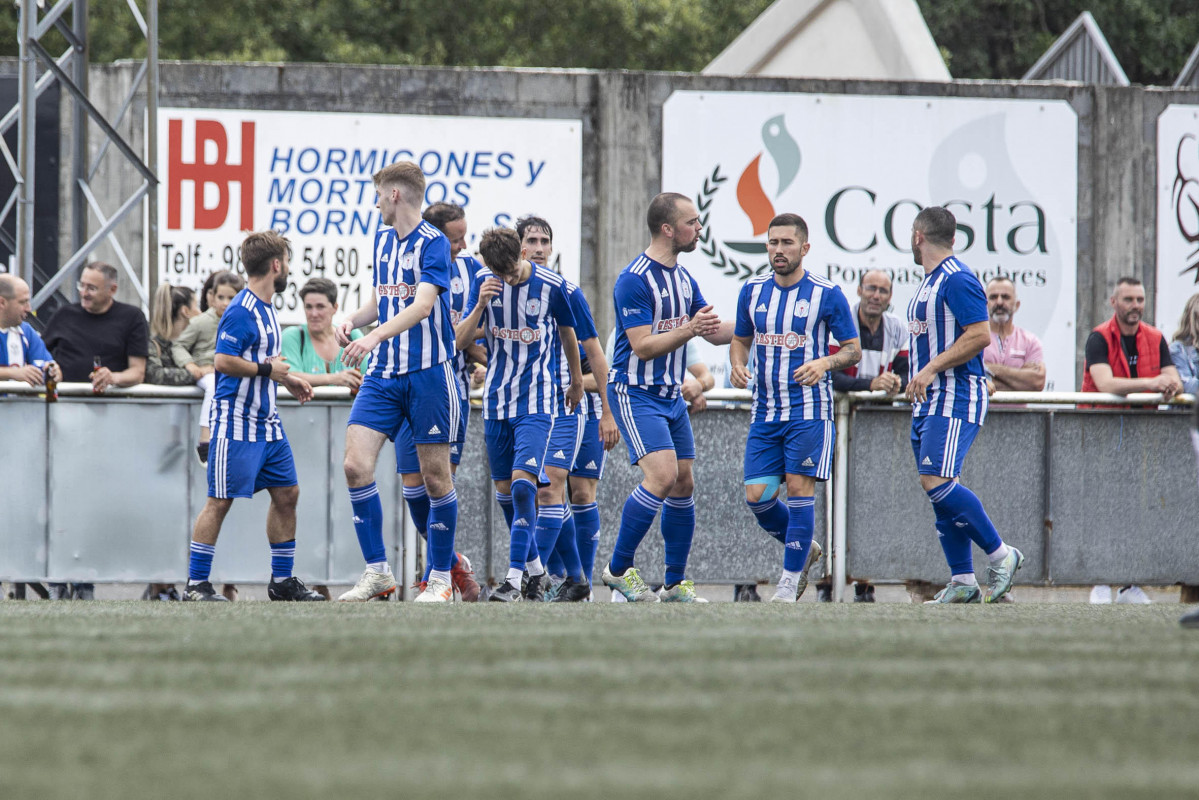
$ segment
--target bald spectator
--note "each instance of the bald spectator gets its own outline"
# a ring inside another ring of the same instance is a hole
[[[986,294],[991,342],[983,351],[984,368],[998,391],[1043,391],[1046,385],[1046,372],[1041,343],[1035,335],[1014,325],[1014,316],[1020,305],[1014,282],[1005,277],[991,279],[986,286]]]
[[[60,307],[46,328],[45,342],[61,366],[65,382],[92,382],[93,390],[99,393],[110,387],[128,387],[143,383],[148,353],[148,326],[144,314],[137,307],[114,300],[118,285],[116,269],[108,264],[93,262],[82,269],[77,286],[81,303]],[[93,367],[98,358],[100,367]]]
[[[888,274],[880,270],[868,270],[861,275],[857,292],[859,300],[852,310],[860,331],[862,358],[856,365],[830,373],[835,391],[884,391],[890,394],[899,394],[906,387],[908,368],[908,336],[906,324],[895,315],[888,313],[892,295],[892,283]],[[838,345],[830,345],[830,353],[837,352]]]
[[[30,311],[31,294],[28,284],[18,277],[0,273],[0,380],[22,381],[32,386],[39,386],[45,383],[44,366],[49,365],[57,380],[61,380],[61,371],[40,336],[25,319]]]

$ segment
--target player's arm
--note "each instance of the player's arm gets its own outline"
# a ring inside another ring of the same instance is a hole
[[[988,320],[984,320],[966,325],[963,332],[950,347],[931,360],[909,383],[906,392],[908,399],[922,402],[926,397],[926,389],[936,378],[937,374],[956,366],[963,364],[977,356],[990,343],[990,332]]]
[[[483,280],[476,290],[472,289],[471,299],[475,301],[468,312],[460,321],[455,330],[455,344],[458,350],[464,350],[473,344],[482,334],[482,317],[490,299],[500,293],[501,285],[499,280],[490,277]]]
[[[601,416],[599,422],[599,433],[606,450],[610,450],[619,440],[619,431],[610,408],[605,388],[599,386],[596,375],[608,375],[608,362],[597,337],[591,337],[582,341],[582,347],[590,366],[590,372],[582,376],[582,385],[585,391],[593,392],[599,394],[601,405]]]
[[[735,323],[730,320],[719,323],[717,330],[713,334],[704,335],[703,338],[711,344],[719,346],[730,344],[734,336]]]
[[[359,339],[350,341],[344,348],[342,358],[344,365],[357,369],[378,345],[408,330],[418,324],[429,316],[443,289],[437,285],[421,281],[418,285],[412,302],[392,318]],[[350,321],[356,321],[357,311]],[[377,308],[375,312],[377,318]]]
[[[730,360],[731,366],[730,381],[735,388],[746,389],[753,376],[747,366],[750,346],[752,341],[749,336],[733,336],[730,342]]]
[[[841,341],[840,348],[836,353],[804,363],[793,372],[792,377],[799,383],[809,386],[814,385],[822,379],[827,372],[842,370],[858,363],[861,359],[860,339],[852,338]]]
[[[657,334],[651,334],[651,325],[642,325],[624,329],[630,346],[636,356],[643,361],[649,361],[676,350],[697,336],[705,337],[709,334],[718,334],[721,324],[711,306],[706,306],[685,324],[673,330]]]
[[[1046,369],[1043,363],[1026,364],[1021,367],[1011,367],[997,363],[986,363],[986,369],[994,379],[997,389],[1003,391],[1040,391],[1045,388],[1046,380]]]
[[[352,342],[351,335],[353,330],[364,327],[378,320],[378,299],[377,288],[373,288],[368,302],[364,303],[352,313],[345,318],[342,323],[335,328],[335,332],[339,346],[346,347]]]
[[[558,330],[569,368],[571,379],[570,385],[566,390],[566,402],[568,410],[573,411],[581,401],[583,392],[581,361],[579,354],[579,344],[573,327],[560,325]]]

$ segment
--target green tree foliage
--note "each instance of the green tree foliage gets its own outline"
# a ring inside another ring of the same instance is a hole
[[[159,1],[161,59],[407,64],[442,66],[497,66],[699,71],[769,5],[772,0],[590,0],[586,4],[549,0],[233,0]],[[91,0],[90,45],[93,63],[144,56],[145,44],[124,0]],[[17,9],[9,2],[0,11],[0,55],[17,55]],[[61,40],[50,50],[61,53]]]
[[[1085,9],[1091,12],[1132,83],[1167,86],[1174,82],[1199,39],[1199,3],[1194,0],[917,0],[954,78],[993,79],[1019,79]]]

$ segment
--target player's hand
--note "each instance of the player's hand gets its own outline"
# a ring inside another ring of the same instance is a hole
[[[1165,399],[1170,399],[1181,391],[1181,383],[1171,376],[1166,374],[1160,374],[1154,380],[1153,386],[1158,391],[1162,393]]]
[[[792,372],[793,379],[802,385],[808,386],[812,386],[818,383],[826,374],[825,363],[823,359],[817,359],[810,362],[806,362]]]
[[[998,384],[996,379],[988,377],[986,380],[988,395],[989,398],[994,396],[994,395],[998,389]]]
[[[471,387],[476,388],[481,386],[484,384],[486,376],[486,367],[479,364],[475,364],[471,376]]]
[[[693,336],[700,337],[711,335],[718,332],[720,328],[720,320],[712,305],[707,305],[701,309],[688,321],[687,325]]]
[[[283,383],[285,379],[289,376],[290,368],[286,358],[282,356],[278,356],[270,359],[271,371],[269,377],[272,380],[279,383]]]
[[[503,283],[500,279],[493,277],[489,277],[485,279],[480,288],[478,303],[481,305],[502,292]]]
[[[696,398],[703,398],[703,389],[701,384],[695,379],[689,376],[685,378],[681,387],[681,393],[684,399],[689,405],[696,401]]]
[[[293,375],[287,374],[280,382],[301,404],[305,403],[312,399],[314,395],[311,385],[305,380],[297,375]]]
[[[927,389],[936,378],[936,374],[929,372],[926,367],[918,373],[909,383],[906,390],[905,395],[910,402],[925,402],[927,398]]]
[[[378,343],[376,334],[379,329],[364,336],[345,345],[342,354],[342,361],[347,367],[359,369],[366,358],[374,350]]]
[[[701,393],[692,401],[688,405],[688,411],[693,414],[705,411],[707,407],[707,401],[705,396]]]
[[[355,390],[359,389],[363,380],[362,372],[354,368],[349,368],[335,374],[333,384]]]
[[[896,394],[899,390],[901,386],[901,381],[899,377],[891,372],[884,372],[871,381],[870,388],[873,391],[883,391],[889,394]]]
[[[572,382],[566,390],[565,398],[568,411],[572,412],[577,408],[583,397],[583,388],[581,382]]]
[[[103,393],[107,388],[116,385],[111,371],[106,367],[101,367],[92,372],[89,377],[91,381],[94,393]]]
[[[611,411],[605,411],[602,415],[599,421],[599,430],[600,438],[603,443],[605,451],[611,450],[620,440],[620,434]]]
[[[24,382],[31,386],[41,386],[44,382],[44,375],[41,369],[33,365],[25,365],[21,367],[13,367],[14,373],[11,379]]]
[[[746,389],[753,378],[752,374],[746,366],[742,365],[733,365],[730,375],[730,382],[735,388],[742,389]]]
[[[347,346],[351,341],[351,335],[354,328],[352,321],[347,319],[335,327],[334,330],[338,344],[343,347]]]

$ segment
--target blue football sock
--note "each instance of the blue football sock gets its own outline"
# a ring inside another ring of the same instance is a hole
[[[511,494],[503,494],[496,490],[495,497],[502,510],[505,520],[506,529],[511,530],[514,517],[514,510],[512,496]]]
[[[955,483],[951,482],[937,487],[927,493],[932,503],[936,518],[935,528],[938,532],[939,541],[952,575],[972,574],[974,570],[970,546],[970,540],[963,529],[958,528],[954,523],[954,515],[951,509],[943,503],[945,496],[954,491]]]
[[[986,513],[978,497],[968,488],[955,480],[936,489],[942,489],[946,486],[950,487],[936,503],[945,507],[953,518],[954,528],[959,528],[986,553],[992,553],[1003,544],[1001,537]],[[956,524],[960,522],[965,523],[964,526]]]
[[[785,545],[790,516],[786,505],[775,497],[756,502],[747,501],[748,506],[755,516],[759,525],[771,536]]]
[[[550,554],[545,566],[547,573],[556,576],[565,576],[567,573],[562,556],[560,551],[563,546],[562,540],[566,533],[566,520],[564,520],[561,531],[555,542],[554,549]],[[571,535],[573,538],[574,532],[572,528]]]
[[[454,561],[454,546],[458,508],[456,491],[452,488],[447,494],[439,498],[430,498],[429,503],[428,534],[428,563],[435,571],[450,572]]]
[[[790,572],[802,572],[810,551],[813,538],[815,522],[815,497],[808,497],[788,497],[786,503],[788,510],[788,523],[786,534],[784,557],[784,570]]]
[[[563,504],[539,506],[537,510],[535,537],[538,553],[546,555],[546,561],[552,561],[552,554],[558,541],[567,511],[567,507]]]
[[[387,561],[382,529],[383,513],[381,501],[376,483],[372,482],[366,486],[349,489],[355,530],[364,559],[367,564],[379,564]]]
[[[576,539],[582,570],[588,582],[593,583],[594,564],[599,541],[600,518],[597,503],[582,505],[572,505],[572,516],[575,522],[576,530]]]
[[[415,527],[418,533],[422,538],[426,538],[427,528],[430,506],[430,501],[424,485],[416,487],[403,486],[403,495]]]
[[[190,545],[189,564],[189,582],[198,583],[209,580],[215,550],[215,546],[192,541]]]
[[[662,511],[661,530],[664,542],[665,556],[665,571],[664,582],[667,587],[672,587],[685,580],[685,570],[695,530],[695,514],[694,497],[666,497]]]
[[[585,580],[577,542],[576,525],[573,514],[568,506],[564,506],[567,510],[560,534],[550,563],[557,563],[562,571],[556,571],[551,568],[546,568],[551,574],[567,576],[578,583]]]
[[[536,487],[528,480],[520,479],[512,482],[511,488],[514,512],[514,518],[510,530],[510,568],[524,570],[526,561],[530,558],[530,548],[535,546],[532,532],[536,511]]]
[[[643,485],[638,485],[626,501],[622,510],[620,527],[618,532],[613,555],[610,563],[613,574],[620,575],[633,566],[636,550],[649,529],[664,501],[645,489]]]
[[[294,567],[295,549],[295,538],[289,541],[269,544],[271,553],[271,572],[273,580],[281,580],[292,576]]]

